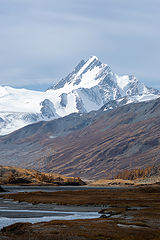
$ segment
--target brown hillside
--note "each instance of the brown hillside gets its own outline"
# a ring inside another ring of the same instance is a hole
[[[6,165],[14,165],[32,169],[36,169],[47,172],[55,172],[69,176],[78,176],[84,179],[94,179],[111,178],[115,176],[124,169],[144,168],[160,162],[160,99],[152,101],[126,105],[118,108],[111,111],[105,112],[103,108],[97,112],[93,112],[83,115],[74,115],[48,122],[43,122],[26,127],[0,139],[0,148],[1,154],[0,161],[1,165],[4,161]]]
[[[144,178],[149,177],[153,168],[153,166],[149,166],[151,167],[148,167],[140,169],[125,170],[121,172],[118,173],[115,177],[115,179],[133,180],[141,178]]]
[[[79,178],[76,178],[66,177],[59,174],[49,173],[43,173],[35,170],[31,170],[13,167],[0,166],[0,183],[1,185],[6,184],[27,184],[34,185],[32,184],[39,185],[47,184],[60,185],[82,185],[86,184]]]

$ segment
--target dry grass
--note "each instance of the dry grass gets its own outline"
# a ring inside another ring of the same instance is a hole
[[[155,202],[160,202],[160,186],[156,185],[158,186],[152,187],[147,187],[116,189],[90,190],[70,191],[48,192],[49,193],[43,192],[27,192],[23,193],[23,192],[12,194],[3,194],[2,197],[7,198],[13,199],[17,201],[23,201],[33,203],[35,204],[40,203],[52,203],[66,205],[106,205],[111,204],[118,205],[120,204],[124,206],[137,206],[141,205],[142,206],[145,204],[150,205],[152,204],[151,199]]]
[[[24,185],[22,184],[29,185],[84,185],[85,183],[79,178],[70,177],[66,177],[62,175],[54,173],[45,173],[34,170],[28,169],[18,168],[9,166],[1,166],[0,164],[0,183],[1,185],[6,184],[19,184]]]
[[[113,185],[117,186],[121,186],[132,185],[136,185],[135,181],[128,180],[118,179],[108,180],[110,179],[101,179],[90,183],[89,185],[94,186],[115,186]]]
[[[50,203],[80,205],[105,205],[102,213],[110,211],[112,216],[107,218],[103,218],[88,220],[60,221],[51,221],[46,223],[28,224],[15,224],[5,228],[0,233],[0,239],[11,240],[51,240],[55,239],[60,240],[85,240],[83,239],[99,240],[103,239],[108,240],[160,240],[160,186],[151,186],[149,187],[143,187],[127,189],[88,190],[78,191],[69,191],[49,193],[36,192],[34,193],[22,193],[6,195],[3,195],[4,198],[11,198],[20,201],[25,201],[35,203],[43,202],[44,203]]]
[[[103,239],[108,240],[160,240],[160,229],[152,229],[144,226],[137,228],[124,226],[122,227],[118,226],[116,222],[111,221],[111,222],[101,219],[95,219],[93,220],[85,220],[63,221],[52,221],[48,223],[26,224],[16,224],[11,226],[4,229],[0,236],[5,236],[7,240],[55,240],[53,239],[60,240],[82,240],[86,239],[99,240]]]

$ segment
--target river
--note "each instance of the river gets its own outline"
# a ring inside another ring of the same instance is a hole
[[[29,222],[33,223],[54,220],[65,220],[82,219],[86,219],[97,218],[100,216],[98,212],[102,207],[88,206],[65,206],[53,204],[38,204],[34,205],[30,203],[20,202],[20,203],[16,201],[0,198],[0,229],[11,224],[18,222]],[[101,189],[105,189],[108,187],[100,187],[78,186],[80,187],[74,186],[19,186],[3,186],[4,189],[9,193],[21,192],[42,191],[51,192],[68,190]]]

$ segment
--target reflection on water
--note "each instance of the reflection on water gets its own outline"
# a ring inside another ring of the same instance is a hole
[[[84,219],[99,218],[98,210],[100,209],[95,208],[91,210],[87,207],[73,206],[59,206],[52,204],[41,204],[33,205],[30,203],[20,202],[14,201],[10,199],[4,199],[0,198],[0,229],[4,227],[12,224],[18,222],[28,222],[33,223],[54,220],[67,220],[80,219]],[[78,186],[23,186],[2,186],[8,193],[21,192],[42,191],[51,192],[69,190],[77,190],[92,189],[96,189],[98,187]],[[105,187],[99,188],[98,189],[105,189]]]
[[[118,188],[116,187],[104,187],[88,186],[10,186],[4,185],[3,187],[6,191],[11,193],[16,192],[24,192],[41,191],[52,192],[59,191],[72,190],[70,191],[75,190],[80,190],[97,189],[103,189],[114,188]],[[2,192],[1,194],[3,194]]]
[[[11,210],[13,213],[13,211],[17,214],[19,212],[25,212],[31,213],[35,212],[44,213],[49,213],[54,215],[52,216],[48,216],[35,218],[31,217],[23,218],[13,218],[1,217],[0,220],[0,229],[1,229],[6,226],[13,224],[17,222],[27,222],[34,223],[47,221],[56,220],[66,220],[83,219],[87,219],[98,218],[99,216],[100,215],[96,212],[72,212],[48,211],[37,211],[21,210]],[[2,211],[11,211],[7,209],[5,210]]]

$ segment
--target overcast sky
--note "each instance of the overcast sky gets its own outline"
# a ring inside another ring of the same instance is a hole
[[[86,59],[95,54],[102,62],[109,64],[113,71],[119,75],[128,74],[133,74],[147,85],[160,89],[160,0],[57,0],[0,0],[0,84],[9,85],[15,87],[26,87],[30,89],[44,90],[54,82],[58,81],[72,71],[81,59]]]

